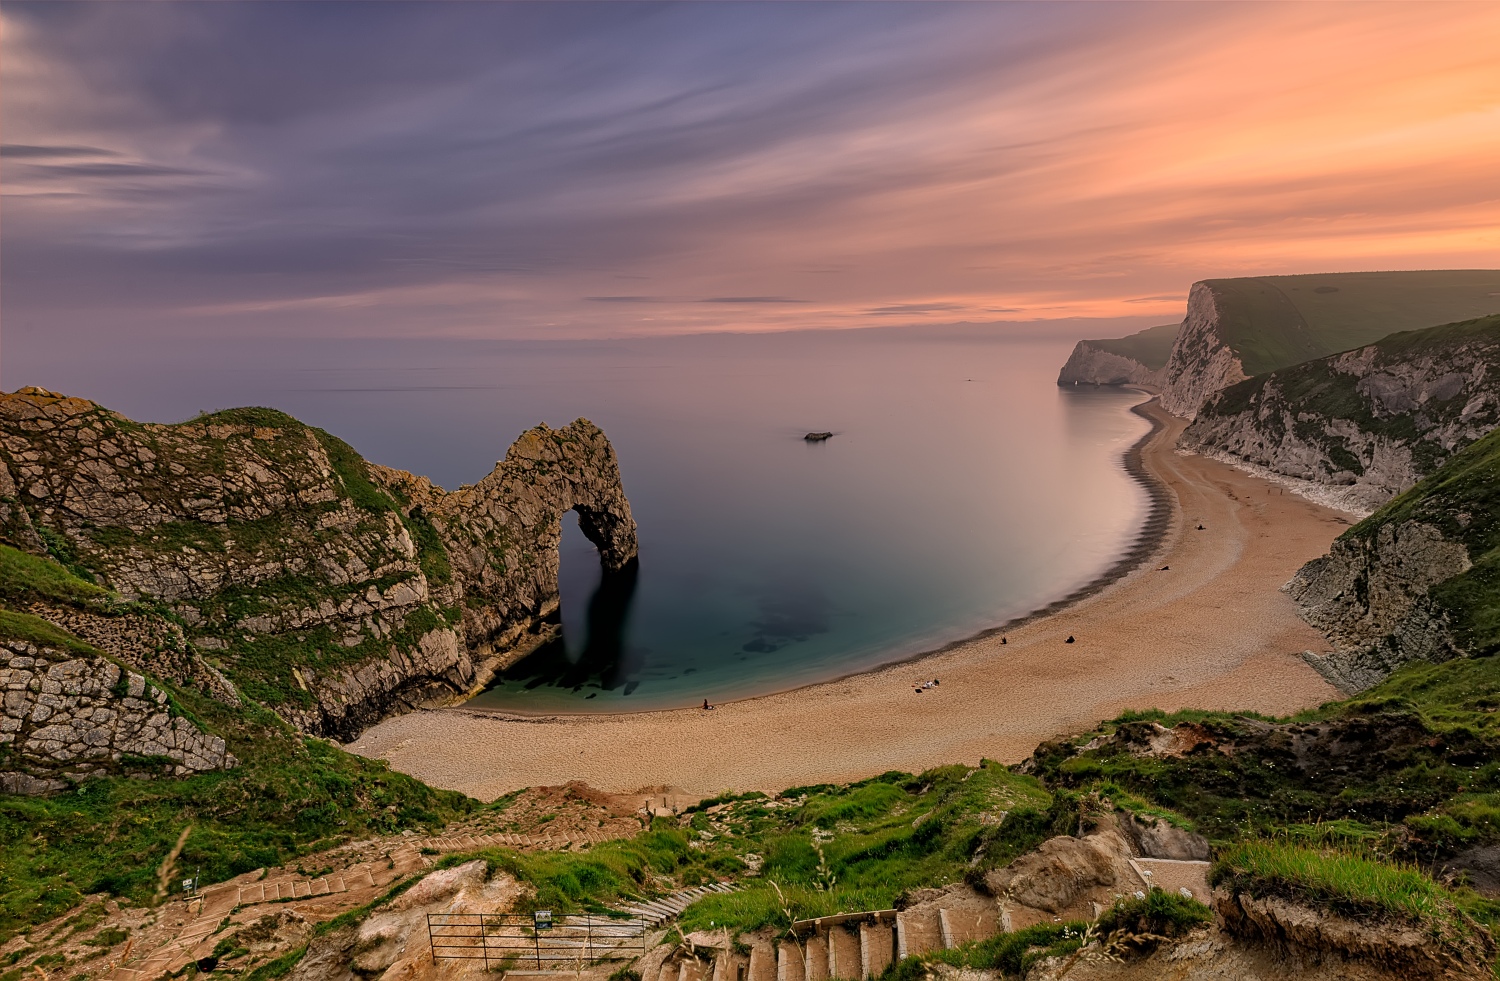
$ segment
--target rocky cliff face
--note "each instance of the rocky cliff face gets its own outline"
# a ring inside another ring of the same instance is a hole
[[[1399,334],[1355,350],[1308,362],[1248,380],[1212,396],[1180,440],[1184,448],[1332,488],[1331,502],[1364,515],[1411,487],[1461,449],[1500,424],[1500,316]]]
[[[1500,653],[1500,619],[1493,614],[1500,606],[1500,430],[1496,430],[1457,454],[1436,472],[1336,540],[1327,555],[1305,565],[1285,587],[1305,620],[1324,634],[1335,649],[1328,653],[1306,655],[1312,665],[1345,691],[1360,691],[1378,682],[1396,668],[1413,661],[1441,662],[1457,657]]]
[[[487,477],[473,485],[448,494],[424,478],[385,468],[371,468],[375,479],[406,503],[407,514],[433,523],[464,593],[462,626],[472,652],[508,661],[533,646],[524,639],[535,632],[536,620],[557,610],[561,517],[570,510],[578,513],[581,531],[597,548],[606,571],[618,571],[637,556],[636,528],[622,487],[617,460],[604,432],[583,419],[559,431],[539,426],[522,435]]]
[[[22,548],[45,549],[131,600],[161,608],[187,626],[188,654],[227,682],[215,693],[207,671],[192,669],[201,687],[223,700],[244,695],[273,707],[304,731],[348,738],[388,714],[430,701],[460,697],[485,680],[493,666],[527,651],[556,605],[557,546],[562,512],[576,507],[609,566],[623,565],[635,554],[635,531],[612,450],[600,430],[583,420],[561,430],[532,429],[481,484],[448,495],[422,479],[370,466],[343,442],[270,409],[229,410],[179,425],[139,424],[88,401],[25,388],[0,400],[0,533]]]
[[[1467,549],[1460,543],[1446,539],[1436,526],[1409,520],[1401,525],[1382,524],[1373,536],[1337,539],[1329,554],[1304,566],[1285,588],[1308,623],[1322,632],[1334,646],[1332,653],[1309,653],[1307,660],[1336,686],[1355,693],[1373,686],[1403,664],[1416,659],[1439,663],[1467,653],[1455,638],[1450,616],[1429,595],[1432,587],[1472,568]]]
[[[1090,384],[1099,385],[1119,385],[1130,384],[1160,386],[1165,370],[1154,370],[1137,360],[1105,350],[1094,342],[1085,340],[1078,343],[1059,374],[1058,385]]]
[[[151,757],[164,758],[176,776],[236,766],[221,737],[203,732],[194,723],[173,712],[166,692],[149,684],[143,676],[120,667],[97,653],[73,652],[19,640],[0,641],[0,690],[4,691],[0,730],[0,792],[35,794],[60,789],[83,777],[112,770],[149,767]]]
[[[1167,411],[1187,419],[1195,418],[1200,407],[1218,391],[1247,377],[1239,355],[1227,344],[1220,331],[1220,317],[1214,292],[1207,283],[1193,284],[1190,292],[1187,312],[1165,369],[1161,403]]]

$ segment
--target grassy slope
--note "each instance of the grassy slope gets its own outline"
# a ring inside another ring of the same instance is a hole
[[[73,907],[88,893],[108,892],[142,902],[151,899],[158,869],[184,827],[193,827],[177,867],[200,871],[205,882],[217,881],[344,840],[409,828],[437,828],[479,806],[461,795],[437,790],[323,742],[298,736],[267,710],[253,705],[238,711],[155,678],[170,693],[174,709],[224,737],[243,765],[232,771],[177,779],[144,777],[160,764],[147,760],[133,761],[128,769],[143,776],[115,776],[89,781],[72,791],[45,798],[0,796],[0,940]],[[89,646],[49,623],[14,609],[37,598],[107,613],[104,590],[74,576],[59,563],[0,545],[0,630],[7,635],[88,653]],[[132,613],[152,612],[137,605]]]
[[[747,930],[840,911],[889,908],[905,890],[960,880],[967,874],[1002,864],[1046,838],[1076,828],[1078,809],[1073,794],[1053,795],[1032,778],[1014,774],[998,764],[986,762],[977,768],[950,766],[917,775],[894,772],[851,785],[794,788],[775,800],[758,793],[712,800],[689,810],[684,826],[659,819],[651,831],[631,840],[605,843],[583,853],[516,854],[500,848],[481,852],[494,867],[504,869],[537,886],[533,905],[567,912],[593,908],[743,873],[750,854],[762,859],[760,878],[745,879],[741,892],[710,896],[691,907],[680,923],[685,932],[708,927],[710,921]]]
[[[1087,340],[1083,342],[1112,353],[1135,360],[1152,370],[1158,370],[1166,364],[1181,324],[1174,323],[1149,328],[1121,338]]]
[[[1235,754],[1199,753],[1176,759],[1148,759],[1104,745],[1078,752],[1094,736],[1147,725],[1146,718],[1228,731],[1253,732],[1258,724],[1226,713],[1131,714],[1070,741],[1070,757],[1043,748],[1038,755],[1040,781],[988,762],[975,769],[953,765],[918,775],[890,773],[857,784],[792,789],[773,800],[756,793],[704,802],[680,824],[659,819],[650,833],[583,852],[518,855],[503,849],[480,852],[493,870],[503,870],[535,885],[531,905],[566,911],[601,908],[716,878],[739,878],[740,892],[708,895],[687,909],[678,924],[684,933],[714,927],[783,932],[796,920],[842,912],[889,908],[914,888],[979,877],[1056,834],[1075,833],[1114,809],[1153,813],[1209,834],[1219,843],[1215,880],[1258,895],[1282,895],[1359,918],[1418,924],[1452,949],[1474,950],[1477,925],[1500,923],[1500,905],[1435,880],[1412,860],[1432,858],[1432,824],[1470,808],[1466,842],[1500,839],[1500,827],[1479,803],[1500,787],[1500,732],[1493,713],[1500,687],[1500,661],[1488,659],[1408,670],[1371,698],[1323,707],[1300,721],[1353,721],[1381,740],[1395,730],[1416,730],[1405,750],[1355,753],[1367,767],[1347,780],[1296,780],[1283,764],[1284,734]],[[1014,977],[1042,953],[1076,950],[1083,924],[1055,924],[894,965],[885,981],[918,981],[933,961],[993,969]],[[1154,892],[1105,914],[1097,927],[1172,935],[1208,918],[1206,908]],[[745,859],[762,861],[757,877],[745,877]],[[457,865],[473,856],[455,855],[443,862]]]
[[[1340,273],[1208,280],[1218,296],[1223,337],[1240,354],[1247,374],[1255,375],[1374,342],[1387,334],[1488,315],[1500,310],[1500,270],[1437,270],[1412,272]]]

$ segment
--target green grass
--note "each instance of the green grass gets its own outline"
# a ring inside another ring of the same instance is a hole
[[[294,949],[270,961],[255,968],[243,976],[243,981],[272,981],[286,976],[295,968],[305,954],[307,949],[305,945]]]
[[[176,692],[225,734],[244,765],[232,771],[196,775],[185,779],[109,777],[86,781],[75,790],[43,798],[0,796],[0,942],[79,903],[85,895],[103,892],[146,903],[154,892],[156,872],[184,826],[194,827],[177,866],[199,871],[206,883],[275,864],[335,842],[407,829],[437,829],[480,805],[460,794],[432,789],[377,762],[357,757],[319,740],[300,738],[280,728],[266,712],[256,726],[232,721],[230,709]]]
[[[1431,270],[1407,272],[1341,273],[1209,280],[1219,308],[1221,337],[1239,354],[1247,374],[1256,375],[1374,342],[1388,334],[1486,316],[1500,311],[1500,270]]]
[[[1181,324],[1175,323],[1153,327],[1119,338],[1089,340],[1085,342],[1108,352],[1132,359],[1152,370],[1158,370],[1166,365]]]
[[[622,900],[655,891],[651,884],[662,877],[685,876],[705,882],[742,869],[741,863],[724,863],[720,857],[705,855],[689,847],[689,835],[659,820],[654,827],[631,839],[601,843],[585,852],[548,852],[518,853],[505,849],[488,849],[460,856],[449,856],[438,863],[440,867],[449,867],[472,860],[476,856],[485,859],[490,873],[505,872],[534,887],[534,895],[516,908],[526,913],[533,909],[550,909],[563,913],[601,910]]]
[[[339,476],[345,491],[357,506],[373,513],[383,513],[397,510],[394,500],[370,480],[367,463],[353,448],[343,441],[319,429],[314,429],[314,433],[326,452],[335,471]]]
[[[889,908],[908,890],[957,881],[1005,863],[1049,837],[1077,828],[1077,796],[1053,797],[1036,781],[988,761],[978,768],[948,766],[918,775],[894,772],[853,785],[797,788],[773,802],[760,793],[720,799],[708,806],[726,805],[712,816],[700,809],[688,813],[685,827],[661,818],[634,839],[602,843],[582,852],[517,853],[501,848],[445,857],[438,865],[445,867],[483,857],[491,872],[503,871],[532,886],[535,894],[521,906],[568,912],[617,908],[624,902],[718,880],[739,878],[740,892],[709,895],[688,907],[678,923],[685,932],[717,925],[744,932],[768,926],[782,931],[794,920],[834,913]],[[759,877],[744,877],[751,854],[761,858]]]
[[[1119,930],[1135,934],[1150,934],[1168,937],[1180,936],[1192,929],[1212,921],[1214,915],[1208,906],[1194,899],[1153,887],[1142,898],[1124,897],[1117,899],[1113,906],[1101,914],[1097,922],[1098,931],[1103,935]]]
[[[1349,851],[1261,839],[1248,839],[1221,849],[1212,868],[1211,882],[1259,896],[1272,895],[1309,902],[1354,917],[1372,915],[1438,927],[1455,925],[1460,915],[1449,891],[1415,868],[1370,859]]]
[[[34,555],[0,543],[0,601],[16,604],[38,601],[66,605],[89,607],[111,598],[110,591],[79,577],[53,558]]]
[[[19,640],[72,652],[90,654],[98,653],[95,649],[72,634],[39,617],[6,609],[0,607],[0,639]]]
[[[797,808],[770,810],[753,798],[730,805],[726,822],[740,831],[731,839],[700,840],[696,853],[708,873],[730,869],[751,851],[764,860],[758,878],[744,880],[741,892],[707,897],[687,909],[680,923],[685,931],[726,925],[738,930],[789,926],[791,921],[842,912],[890,908],[905,891],[978,876],[1076,825],[1076,800],[1069,794],[1057,800],[1035,780],[1012,773],[996,763],[985,763],[978,768],[944,767],[916,776],[894,772],[848,787],[809,788]],[[700,833],[709,827],[707,814],[694,814],[691,827]]]
[[[1055,789],[1112,797],[1123,809],[1131,806],[1113,787],[1192,819],[1198,831],[1223,844],[1245,836],[1290,835],[1302,841],[1357,847],[1375,857],[1432,862],[1475,844],[1500,843],[1500,826],[1494,809],[1500,789],[1500,737],[1495,708],[1500,701],[1500,658],[1409,665],[1360,698],[1328,705],[1276,723],[1228,712],[1130,713],[1078,737],[1044,744],[1034,756],[1038,774]],[[1143,755],[1154,725],[1197,725],[1228,751],[1203,748],[1177,759]],[[1086,751],[1079,746],[1098,736],[1101,744]]]

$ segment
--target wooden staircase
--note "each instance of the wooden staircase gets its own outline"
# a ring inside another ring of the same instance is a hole
[[[642,919],[648,928],[658,927],[667,920],[676,917],[688,906],[707,895],[736,892],[735,887],[725,883],[714,883],[706,886],[695,887],[679,891],[657,900],[642,900],[622,906],[620,912]]]
[[[731,942],[717,947],[699,944],[691,951],[679,951],[663,960],[657,973],[646,972],[645,981],[849,981],[878,977],[893,961],[983,940],[1010,929],[1009,917],[998,902],[990,909],[977,908],[973,902],[948,905],[939,902],[901,911],[890,909],[836,915],[794,922],[788,939],[751,941],[748,955],[736,952]],[[1136,858],[1130,861],[1143,892],[1155,885],[1208,903],[1207,862]]]

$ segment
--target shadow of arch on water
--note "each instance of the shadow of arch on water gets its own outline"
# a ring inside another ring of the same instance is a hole
[[[571,657],[561,630],[556,638],[499,674],[497,682],[520,682],[526,690],[544,687],[568,688],[577,692],[590,685],[605,690],[623,688],[628,695],[638,682],[633,676],[642,662],[645,651],[628,651],[625,642],[625,633],[638,584],[639,560],[634,558],[618,571],[605,570],[588,603],[585,644],[577,657]]]

